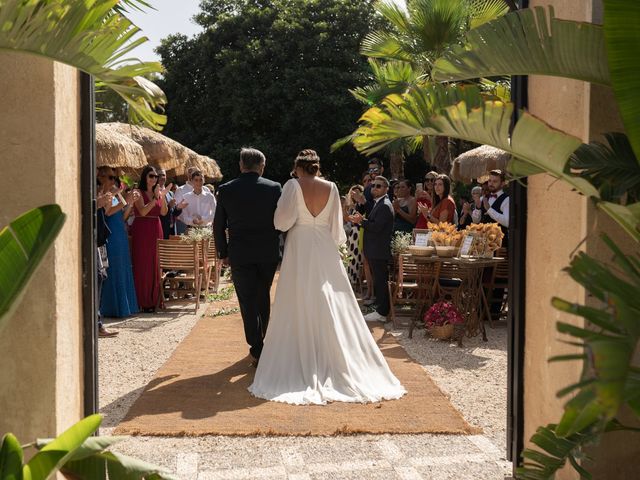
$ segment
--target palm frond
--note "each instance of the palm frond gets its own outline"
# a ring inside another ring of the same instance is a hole
[[[368,57],[377,58],[388,60],[412,61],[412,56],[406,52],[406,47],[397,36],[387,32],[377,31],[367,34],[362,42],[361,46],[360,53]]]
[[[606,143],[596,141],[587,145],[583,145],[575,151],[570,160],[570,167],[576,171],[580,176],[589,180],[599,191],[603,199],[617,202],[624,201],[630,203],[640,201],[640,165],[634,153],[628,138],[624,133],[610,133],[605,135]]]
[[[583,457],[582,448],[595,442],[598,435],[580,432],[567,437],[561,437],[556,434],[557,425],[549,424],[544,427],[539,427],[536,432],[531,438],[531,442],[539,448],[538,450],[527,448],[522,452],[523,460],[522,466],[516,469],[516,477],[521,480],[534,480],[553,479],[555,475],[568,461],[580,474],[582,478],[591,479],[590,475],[584,468],[580,466],[577,460]]]
[[[579,139],[563,132],[558,131],[524,111],[511,136],[510,127],[513,104],[496,101],[486,101],[477,87],[441,86],[432,85],[415,87],[402,96],[389,96],[379,108],[372,108],[361,117],[362,124],[355,132],[354,144],[361,152],[372,153],[399,137],[410,137],[428,135],[438,135],[464,139],[481,144],[488,144],[507,151],[530,166],[535,173],[545,171],[557,178],[562,178],[579,191],[590,197],[598,197],[598,192],[589,182],[567,171],[567,162],[570,156],[581,144]]]
[[[640,21],[640,3],[623,0],[604,0],[604,31],[608,63],[613,89],[624,124],[636,157],[640,162],[640,100],[638,94],[640,87],[640,80],[638,73],[640,66],[640,60],[638,56],[638,47],[640,43],[640,32],[638,28]]]
[[[357,100],[366,105],[371,106],[376,105],[389,95],[395,93],[399,94],[403,93],[411,86],[416,84],[421,76],[409,63],[397,61],[379,62],[371,58],[368,60],[373,76],[373,82],[363,87],[358,87],[349,91]]]
[[[470,10],[470,29],[474,29],[488,22],[496,19],[510,12],[510,6],[503,0],[472,0]]]
[[[166,122],[165,116],[150,110],[166,103],[166,99],[159,88],[151,88],[147,81],[134,78],[151,73],[161,72],[163,67],[157,62],[144,62],[126,57],[132,49],[147,41],[145,37],[134,39],[140,30],[114,9],[119,0],[51,0],[47,2],[16,0],[0,0],[0,49],[22,52],[45,57],[72,66],[92,75],[99,81],[116,90],[135,112],[138,118],[152,128],[161,129]],[[146,2],[132,0],[130,4]]]
[[[434,79],[441,81],[453,81],[502,75],[529,75],[533,74],[564,77],[606,85],[610,82],[603,28],[589,23],[561,20],[554,17],[552,6],[548,11],[540,7],[510,13],[471,31],[467,34],[465,47],[456,47],[435,62],[432,75]]]

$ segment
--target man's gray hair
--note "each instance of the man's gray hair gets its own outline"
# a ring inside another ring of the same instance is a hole
[[[386,177],[382,176],[376,176],[375,179],[376,180],[382,181],[386,186],[387,187],[391,186],[389,181]]]
[[[260,151],[254,148],[242,148],[240,154],[240,159],[244,167],[252,170],[256,169],[266,162],[266,158],[264,154]]]

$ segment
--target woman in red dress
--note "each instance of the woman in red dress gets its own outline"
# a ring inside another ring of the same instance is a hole
[[[132,244],[132,261],[134,281],[139,308],[146,313],[152,313],[159,303],[160,294],[158,272],[157,240],[163,238],[163,232],[159,216],[166,215],[168,210],[165,195],[168,187],[163,189],[157,187],[158,175],[154,168],[147,165],[142,172],[139,187],[140,194],[134,205],[135,217],[131,230]]]
[[[446,222],[454,224],[454,218],[456,211],[456,207],[455,202],[450,195],[451,182],[448,176],[441,174],[436,179],[434,185],[434,190],[435,196],[434,201],[435,205],[427,215],[427,220],[432,223],[437,223]]]
[[[421,191],[416,191],[416,195],[418,214],[418,218],[416,224],[416,228],[421,229],[428,229],[428,223],[427,216],[434,205],[433,198],[434,200],[434,183],[438,175],[436,171],[430,171],[425,176],[424,187]]]

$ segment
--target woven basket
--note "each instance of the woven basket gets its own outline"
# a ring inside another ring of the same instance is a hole
[[[454,332],[454,324],[447,324],[442,326],[433,326],[428,329],[431,336],[438,339],[445,340],[449,339],[453,336]]]

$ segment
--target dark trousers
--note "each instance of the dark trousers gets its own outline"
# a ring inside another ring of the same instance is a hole
[[[270,315],[270,290],[277,267],[277,263],[262,263],[235,265],[231,266],[232,279],[236,292],[243,321],[246,340],[250,347],[250,354],[255,358],[259,358],[263,347],[263,339],[267,329]]]
[[[390,301],[388,287],[389,270],[388,265],[388,260],[384,259],[373,259],[367,258],[374,278],[373,287],[374,285],[374,294],[376,298],[377,309],[376,312],[383,316],[388,316],[390,309]]]

